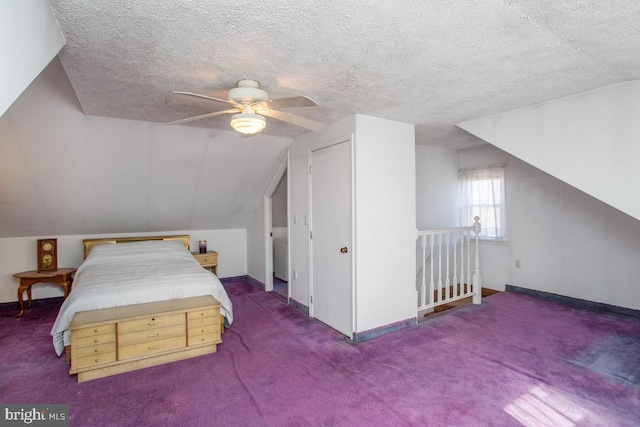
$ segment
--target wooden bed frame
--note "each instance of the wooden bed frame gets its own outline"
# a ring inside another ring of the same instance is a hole
[[[220,313],[220,303],[210,296],[155,302],[80,312],[76,313],[69,327],[71,334],[71,344],[66,347],[66,357],[71,363],[70,374],[77,374],[80,382],[215,352],[224,328],[224,318]],[[113,244],[154,240],[179,241],[189,250],[190,246],[190,235],[185,235],[165,236],[119,237],[83,240],[85,259],[93,247],[104,244]]]
[[[154,236],[132,237],[117,237],[111,238],[89,239],[83,239],[84,251],[84,258],[86,258],[90,250],[97,245],[106,244],[112,244],[132,242],[161,240],[166,241],[178,241],[183,243],[188,251],[190,248],[190,235],[176,235],[172,236]]]

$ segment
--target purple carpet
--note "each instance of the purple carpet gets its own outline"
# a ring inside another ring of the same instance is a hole
[[[420,325],[355,345],[342,335],[287,306],[281,298],[262,292],[247,282],[225,284],[235,308],[235,324],[223,334],[223,342],[215,354],[78,384],[63,358],[56,358],[49,333],[60,304],[41,305],[27,311],[23,319],[14,318],[18,308],[0,310],[0,403],[46,404],[69,403],[71,426],[404,426],[640,426],[640,385],[636,382],[640,368],[637,352],[624,350],[640,341],[640,320],[588,311],[519,294],[506,292],[486,298],[481,306],[467,306],[430,317]]]

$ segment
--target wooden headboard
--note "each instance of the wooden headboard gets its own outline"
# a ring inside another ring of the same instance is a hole
[[[156,240],[173,241],[178,241],[183,243],[188,251],[190,248],[190,235],[174,235],[172,236],[153,236],[131,237],[118,237],[94,239],[83,239],[84,251],[84,259],[88,255],[89,251],[95,246],[103,244],[112,244],[132,242]]]

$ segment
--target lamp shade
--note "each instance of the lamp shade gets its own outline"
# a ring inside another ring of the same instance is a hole
[[[264,117],[260,115],[251,113],[240,113],[233,115],[231,122],[230,123],[233,129],[243,134],[248,135],[256,134],[264,129],[266,125],[266,121]]]

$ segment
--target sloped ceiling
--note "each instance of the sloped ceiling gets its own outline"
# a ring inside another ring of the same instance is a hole
[[[628,81],[559,99],[462,123],[458,126],[503,150],[625,213],[640,220],[640,199],[632,196],[634,189],[640,188],[640,143],[640,81]]]
[[[182,0],[169,2],[109,0],[51,0],[51,5],[68,43],[59,55],[85,114],[161,123],[224,109],[224,104],[173,95],[171,90],[183,90],[221,97],[241,78],[257,79],[273,98],[304,94],[316,100],[321,107],[290,110],[326,123],[357,113],[415,124],[417,143],[462,148],[480,144],[480,140],[453,126],[457,123],[640,77],[640,2],[634,0],[572,1],[522,0],[382,2],[377,0],[316,2],[311,0],[245,1]],[[269,119],[265,134],[292,138],[307,131]],[[229,116],[189,123],[207,129],[229,129]]]
[[[7,110],[23,91],[58,53],[65,44],[65,40],[46,0],[37,0],[26,2],[19,0],[5,0],[0,3],[0,54],[3,58],[3,65],[0,69],[0,117]]]
[[[81,112],[70,84],[59,60],[55,59],[0,119],[0,237],[10,237],[134,233],[160,231],[246,228],[258,206],[277,165],[291,142],[288,138],[260,135],[245,139],[233,131],[176,126],[138,121],[87,116]]]

